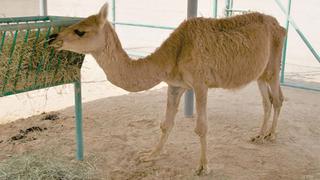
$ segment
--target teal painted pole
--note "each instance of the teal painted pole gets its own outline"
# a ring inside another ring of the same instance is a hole
[[[228,18],[229,14],[229,0],[225,0],[225,16],[227,16]]]
[[[225,14],[227,17],[232,15],[233,1],[234,0],[225,0],[226,5]]]
[[[116,16],[116,11],[115,13],[116,9],[116,4],[115,6],[116,0],[112,0],[112,23],[114,28],[115,28]]]
[[[83,160],[83,142],[82,123],[82,111],[81,86],[81,81],[79,80],[74,83],[75,95],[75,106],[76,124],[76,138],[77,150],[76,154],[77,160]]]
[[[320,54],[316,52],[316,51],[312,46],[308,39],[304,35],[294,21],[290,16],[289,14],[288,19],[289,23],[293,26],[295,30],[306,45],[309,49],[313,55],[318,61],[320,64]],[[278,5],[282,11],[282,13],[283,11],[286,15],[287,13],[285,9],[281,3],[280,4],[279,0],[275,0]]]
[[[231,16],[232,14],[233,4],[233,0],[229,0],[230,2],[230,11],[231,9],[230,14]]]
[[[194,94],[192,90],[187,90],[184,97],[185,98],[184,109],[184,114],[186,118],[190,118],[193,117],[194,103]],[[189,19],[193,17],[197,17],[197,12],[198,0],[188,0],[187,14],[187,18]]]
[[[212,2],[213,6],[212,4],[212,9],[213,17],[216,18],[217,18],[217,14],[218,2],[217,0],[213,0]]]
[[[288,0],[288,3],[286,17],[286,25],[285,27],[287,31],[287,34],[285,38],[282,54],[282,60],[281,69],[281,73],[280,82],[283,83],[284,83],[285,75],[285,69],[286,59],[287,45],[288,41],[289,25],[289,20],[291,8],[291,0]]]

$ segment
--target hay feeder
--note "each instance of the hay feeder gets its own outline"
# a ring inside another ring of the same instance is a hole
[[[83,160],[82,119],[81,84],[80,71],[83,61],[85,55],[64,51],[56,51],[48,45],[48,41],[50,34],[58,32],[68,26],[79,22],[81,18],[62,17],[52,16],[36,16],[32,17],[0,18],[0,97],[7,96],[39,89],[52,87],[58,85],[74,83],[75,95],[75,103],[77,147],[77,160]]]

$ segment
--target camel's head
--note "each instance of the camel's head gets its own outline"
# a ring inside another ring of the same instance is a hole
[[[105,38],[105,33],[103,32],[103,28],[107,22],[108,5],[107,3],[103,5],[98,14],[90,16],[76,24],[70,26],[57,34],[52,34],[50,37],[49,44],[54,47],[58,50],[67,50],[79,53],[91,53],[99,49],[104,46]]]

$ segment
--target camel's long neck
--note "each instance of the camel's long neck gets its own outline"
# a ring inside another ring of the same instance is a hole
[[[95,58],[100,66],[104,71],[106,75],[108,80],[115,85],[124,89],[131,92],[143,91],[151,88],[158,84],[162,81],[166,79],[167,74],[171,71],[172,67],[171,63],[166,63],[160,58],[165,58],[160,56],[157,52],[142,59],[132,60],[126,53],[123,49],[119,40],[115,32],[111,26],[108,24],[104,27],[106,36],[104,41],[106,42],[105,47],[100,50],[93,53],[92,54]]]

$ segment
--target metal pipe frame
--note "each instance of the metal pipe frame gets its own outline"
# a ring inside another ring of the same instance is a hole
[[[303,41],[309,49],[314,56],[318,61],[320,64],[320,54],[317,52],[316,51],[311,44],[304,34],[302,33],[300,29],[296,24],[292,18],[291,19],[290,12],[291,0],[289,0],[288,7],[288,11],[286,11],[284,7],[279,0],[275,0],[275,1],[278,5],[284,14],[285,13],[287,16],[287,22],[289,22],[293,27]]]
[[[81,81],[79,80],[74,83],[74,87],[75,105],[76,125],[76,144],[77,148],[76,155],[77,160],[83,160],[84,155],[83,154],[84,150],[83,149],[83,141],[82,122],[82,104],[81,85]]]
[[[114,0],[112,0],[112,23],[115,29],[116,21],[116,1]]]
[[[225,0],[226,7],[225,8],[225,14],[227,17],[232,15],[233,1],[234,0]]]
[[[185,118],[189,118],[193,117],[194,111],[194,92],[191,90],[187,90],[184,96],[184,114]],[[198,0],[188,0],[187,14],[187,18],[189,19],[195,17],[197,17],[197,14]]]
[[[299,88],[307,90],[320,91],[320,88],[307,87],[302,85],[296,85],[292,83],[286,83],[285,80],[285,71],[286,57],[287,45],[289,29],[289,24],[291,24],[300,37],[309,49],[319,63],[320,61],[320,55],[316,51],[308,40],[300,30],[299,28],[291,17],[290,15],[291,7],[291,0],[288,0],[287,9],[288,10],[286,10],[279,0],[275,0],[275,1],[281,10],[282,12],[286,14],[286,23],[287,35],[284,44],[282,56],[281,74],[280,83],[281,81],[281,85],[286,86],[297,88]]]
[[[218,6],[218,0],[212,0],[212,16],[215,18],[217,18],[217,14],[218,8],[217,10]]]
[[[290,16],[291,8],[291,0],[288,0],[287,9],[287,11],[284,7],[279,0],[275,0],[275,1],[280,8],[282,12],[286,14],[286,25],[285,27],[288,33],[290,23],[294,28],[303,41],[317,60],[320,62],[320,56],[313,47],[309,41],[300,30],[299,28],[294,21]],[[281,85],[286,86],[297,88],[299,88],[307,90],[320,91],[320,89],[311,87],[307,87],[302,85],[296,85],[292,83],[289,83],[285,82],[285,74],[286,54],[287,48],[288,34],[287,35],[284,44],[282,55],[281,73],[280,80]],[[225,11],[225,15],[228,16],[232,15],[233,9],[233,0],[225,0],[226,6]]]
[[[286,23],[285,27],[287,32],[287,35],[286,35],[283,47],[282,56],[281,71],[280,82],[283,83],[284,83],[285,75],[285,69],[286,59],[287,45],[288,41],[289,27],[289,18],[291,10],[291,0],[288,0],[287,10],[286,15]]]
[[[47,14],[48,11],[47,10],[47,0],[39,0],[40,15],[41,16],[47,16],[48,12]]]
[[[75,108],[76,128],[76,156],[77,160],[83,160],[84,158],[83,141],[82,122],[82,104],[81,85],[81,80],[74,82],[74,88],[75,104]],[[39,2],[40,8],[40,15],[43,16],[47,16],[48,13],[47,8],[47,0],[40,0],[40,4]]]

